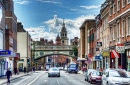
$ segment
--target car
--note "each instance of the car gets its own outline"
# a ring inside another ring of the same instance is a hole
[[[108,69],[110,70],[107,70],[103,73],[102,78],[102,85],[130,85],[130,78],[127,73],[126,71],[122,70],[112,69]]]
[[[89,72],[96,71],[95,69],[94,69],[89,69],[85,71],[85,81],[88,81],[88,75],[91,73]]]
[[[92,85],[93,82],[97,83],[101,83],[102,79],[102,72],[97,71],[93,71],[89,73],[91,74],[88,75],[88,80]]]
[[[60,70],[58,68],[54,67],[53,67],[49,69],[48,73],[48,77],[50,77],[55,76],[60,77]]]
[[[70,63],[70,64],[67,71],[70,73],[76,73],[77,75],[78,71],[78,64],[74,63]]]

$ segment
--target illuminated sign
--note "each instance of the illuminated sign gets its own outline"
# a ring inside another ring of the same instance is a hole
[[[16,57],[16,53],[13,52],[9,50],[4,50],[0,51],[0,57],[5,57],[3,56],[12,57]]]

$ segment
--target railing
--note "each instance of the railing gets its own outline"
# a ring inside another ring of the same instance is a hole
[[[35,50],[73,50],[73,46],[69,45],[61,46],[43,46],[37,45],[36,47],[35,45]]]

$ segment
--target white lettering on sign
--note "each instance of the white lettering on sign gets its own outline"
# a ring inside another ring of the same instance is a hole
[[[116,51],[119,53],[124,53],[125,49],[125,47],[123,46],[116,46]]]

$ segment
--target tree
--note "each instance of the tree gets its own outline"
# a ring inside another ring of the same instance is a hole
[[[77,46],[74,46],[73,49],[74,55],[77,61],[78,54],[78,50]]]

